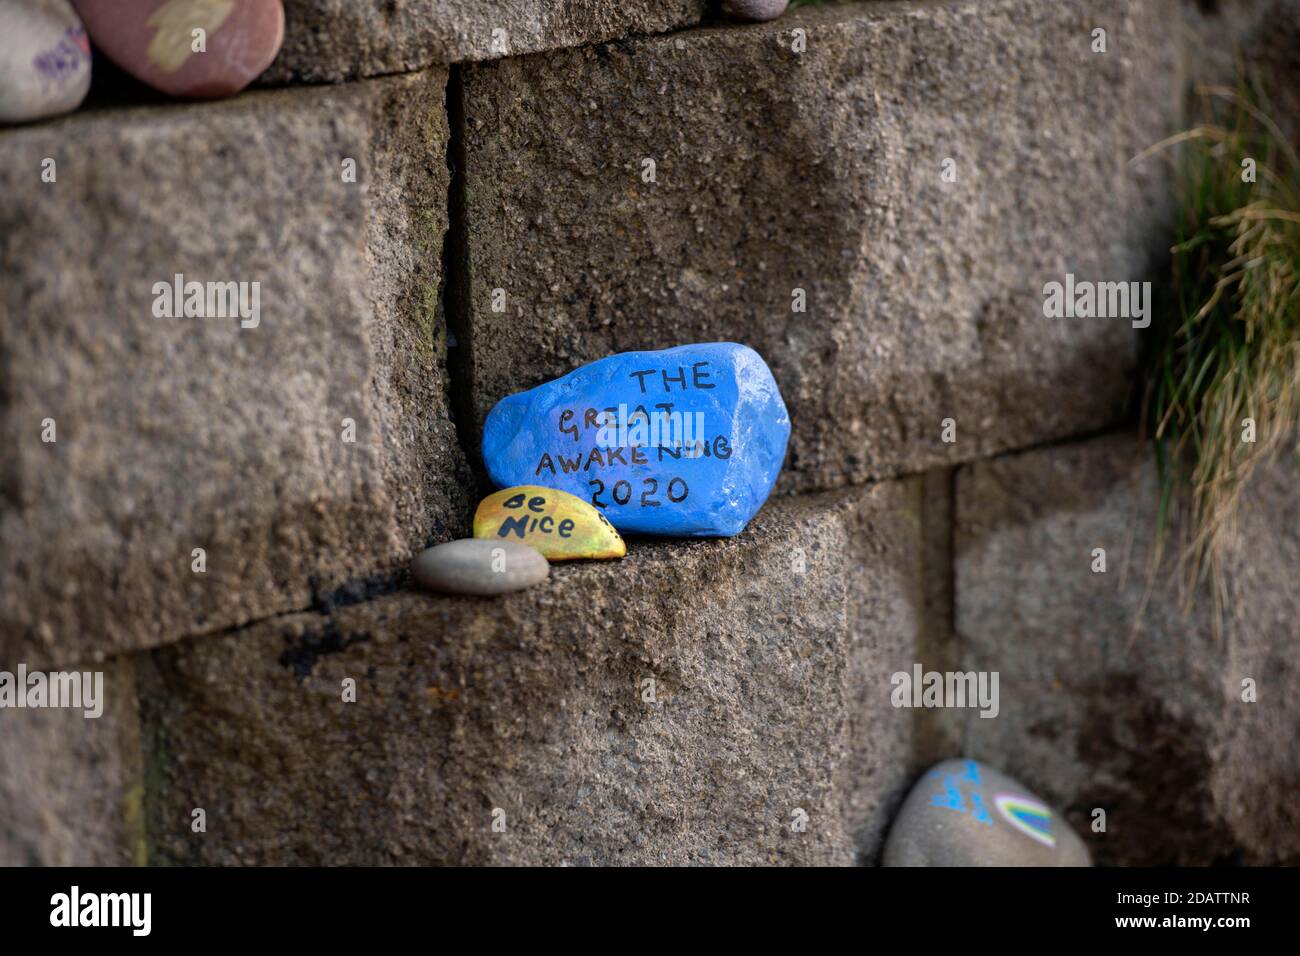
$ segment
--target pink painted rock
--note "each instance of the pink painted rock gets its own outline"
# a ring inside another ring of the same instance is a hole
[[[237,93],[262,73],[274,59],[283,41],[284,15],[281,0],[73,0],[95,45],[118,65],[138,79],[170,95],[189,98],[217,98]]]

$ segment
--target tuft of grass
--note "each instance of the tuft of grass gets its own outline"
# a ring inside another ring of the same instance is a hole
[[[1179,557],[1189,604],[1202,583],[1211,586],[1218,623],[1227,600],[1224,562],[1236,543],[1236,520],[1242,488],[1258,464],[1283,450],[1295,454],[1300,436],[1300,158],[1267,112],[1267,100],[1258,82],[1243,80],[1237,88],[1204,87],[1197,90],[1202,123],[1149,149],[1145,155],[1179,145],[1175,160],[1179,221],[1172,253],[1169,294],[1159,322],[1153,323],[1143,415],[1154,437],[1161,481],[1158,543],[1163,546],[1179,491],[1189,487],[1190,523]],[[1247,418],[1255,423],[1255,441],[1247,442]],[[1254,182],[1250,182],[1245,160],[1254,160]]]

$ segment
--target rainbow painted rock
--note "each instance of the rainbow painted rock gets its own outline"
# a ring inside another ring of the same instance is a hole
[[[532,483],[556,487],[593,504],[619,531],[682,536],[731,536],[739,533],[767,499],[782,466],[790,431],[789,416],[769,367],[753,349],[734,343],[708,343],[654,351],[620,353],[592,363],[534,389],[503,398],[489,413],[484,427],[483,454],[490,477],[499,488]]]
[[[73,0],[96,47],[135,78],[173,96],[189,98],[218,98],[238,92],[261,74],[276,57],[284,36],[284,14],[281,0]]]
[[[5,0],[0,5],[0,123],[18,123],[60,114],[75,109],[85,97],[91,81],[91,55],[86,30],[67,0]]]
[[[550,560],[622,558],[626,553],[626,546],[620,535],[600,512],[582,499],[561,490],[531,485],[509,488],[490,495],[481,502],[474,517],[474,536],[478,539],[505,540],[529,545]]]
[[[1079,837],[1064,819],[1015,780],[972,759],[952,759],[935,765],[921,777],[904,801],[890,829],[882,860],[884,866],[1091,866],[1090,855]]]

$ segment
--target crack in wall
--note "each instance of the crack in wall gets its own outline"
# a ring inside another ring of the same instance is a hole
[[[463,67],[454,65],[449,68],[446,95],[448,131],[447,165],[450,173],[447,204],[448,228],[444,240],[442,255],[443,280],[441,305],[447,332],[446,364],[448,376],[451,413],[461,448],[475,477],[477,498],[482,498],[489,487],[477,437],[473,401],[473,346],[469,273],[468,226],[466,208],[466,131],[464,99]]]
[[[955,535],[956,505],[956,467],[945,467],[926,472],[921,477],[921,566],[919,572],[923,599],[920,631],[917,636],[916,658],[925,671],[954,672],[961,669],[961,648],[956,626]],[[955,752],[963,746],[962,715],[948,710],[919,709],[913,712],[914,740],[912,759],[918,769],[960,754]]]

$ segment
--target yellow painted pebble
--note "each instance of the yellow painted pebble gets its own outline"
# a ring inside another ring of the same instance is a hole
[[[524,485],[505,489],[487,497],[479,505],[474,518],[474,537],[480,539],[504,540],[529,545],[551,560],[622,558],[626,553],[625,542],[603,514],[587,502],[567,492],[539,486]]]

